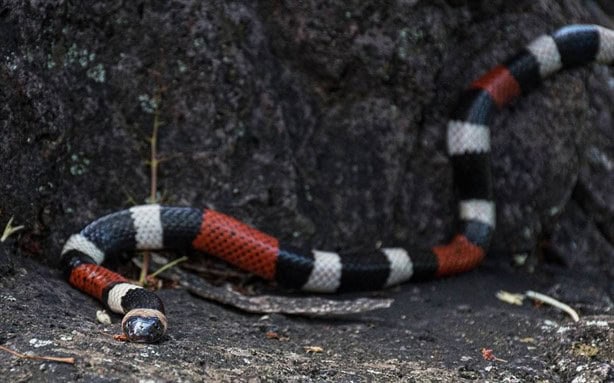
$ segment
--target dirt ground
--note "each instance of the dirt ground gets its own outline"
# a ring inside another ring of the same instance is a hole
[[[158,197],[165,204],[215,207],[293,244],[329,249],[397,242],[423,248],[447,240],[454,229],[454,189],[445,149],[444,123],[460,92],[471,80],[538,35],[572,22],[592,22],[614,27],[608,1],[553,0],[483,1],[209,1],[0,1],[0,58],[0,234],[9,224],[23,227],[0,243],[0,347],[37,356],[74,357],[74,364],[20,358],[0,349],[0,381],[15,382],[195,382],[206,381],[269,382],[614,382],[614,149],[612,68],[594,66],[561,74],[499,116],[493,124],[493,166],[498,209],[497,232],[485,263],[475,271],[449,279],[408,284],[384,291],[328,297],[332,299],[389,298],[395,301],[389,309],[332,318],[248,313],[191,295],[186,289],[168,283],[159,291],[169,317],[169,334],[157,345],[130,344],[114,340],[121,318],[112,315],[112,325],[95,320],[101,305],[65,283],[57,257],[67,237],[103,214],[145,202],[149,187],[149,139],[156,116],[160,119]],[[557,309],[529,301],[514,306],[495,297],[499,290],[520,293],[533,289],[573,306],[580,316],[578,323]],[[279,290],[258,280],[233,277],[228,280],[242,292],[283,294],[299,305],[304,295]],[[139,272],[128,263],[115,258],[111,265],[133,279]]]
[[[75,365],[20,359],[2,352],[0,362],[2,375],[12,382],[41,381],[76,381],[99,382],[128,381],[328,381],[351,382],[376,381],[437,382],[483,381],[498,382],[607,382],[613,380],[614,340],[612,303],[599,285],[582,273],[557,268],[530,274],[487,263],[477,271],[457,278],[402,287],[368,295],[395,299],[391,308],[342,318],[320,319],[279,315],[260,315],[248,314],[194,297],[182,289],[165,289],[159,292],[167,306],[170,328],[168,335],[160,344],[146,345],[117,342],[109,335],[119,333],[119,317],[115,316],[113,325],[102,325],[94,320],[98,304],[68,286],[58,272],[5,253],[2,258],[3,272],[1,301],[2,345],[17,351],[46,356],[70,356],[76,359]],[[526,303],[522,306],[509,305],[494,298],[497,291],[523,292],[530,289],[562,297],[580,312],[581,320],[575,323],[567,316],[552,308]],[[497,360],[484,360],[482,348],[491,349]],[[309,347],[319,347],[321,351],[311,353]],[[278,337],[266,336],[273,331]]]

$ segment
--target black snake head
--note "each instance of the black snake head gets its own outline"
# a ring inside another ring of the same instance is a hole
[[[129,341],[141,343],[153,343],[157,342],[162,338],[166,331],[167,325],[167,321],[165,315],[161,312],[159,310],[138,308],[130,311],[125,315],[122,321],[122,330]]]

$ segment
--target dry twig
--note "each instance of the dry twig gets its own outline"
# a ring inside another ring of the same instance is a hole
[[[17,357],[25,359],[38,360],[48,361],[55,362],[73,364],[75,363],[75,359],[72,357],[60,357],[40,356],[30,355],[17,352],[3,346],[0,346],[0,350],[5,351]]]

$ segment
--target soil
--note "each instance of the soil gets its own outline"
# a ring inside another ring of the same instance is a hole
[[[294,245],[331,249],[399,243],[421,248],[444,242],[454,231],[454,190],[445,149],[445,121],[461,90],[472,80],[535,37],[569,23],[597,23],[614,28],[607,2],[561,1],[323,1],[54,1],[36,2],[0,1],[0,58],[0,232],[9,224],[23,227],[0,243],[0,346],[31,355],[75,357],[75,364],[22,359],[0,350],[0,381],[110,381],[451,382],[614,382],[614,132],[612,120],[612,69],[597,65],[561,73],[499,115],[492,126],[493,164],[498,209],[496,234],[486,262],[475,271],[452,278],[404,285],[384,291],[328,297],[335,300],[371,297],[395,299],[391,308],[333,318],[248,313],[191,295],[187,290],[168,283],[158,292],[166,304],[170,325],[167,337],[157,345],[129,344],[112,339],[119,332],[118,315],[106,326],[95,319],[101,305],[68,285],[62,276],[57,257],[67,237],[98,216],[146,201],[149,191],[149,139],[156,116],[160,116],[158,198],[165,204],[215,207]],[[505,303],[495,296],[501,290],[518,293],[534,289],[575,307],[580,315],[580,322],[547,305]],[[299,300],[305,295],[280,290],[251,278],[230,278],[232,284],[249,294],[276,292]],[[139,272],[124,258],[112,260],[111,266],[134,279]]]

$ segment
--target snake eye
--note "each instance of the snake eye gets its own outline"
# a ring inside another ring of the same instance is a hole
[[[139,309],[135,309],[126,314],[122,322],[122,328],[129,341],[143,343],[153,343],[159,341],[165,333],[166,329],[166,319],[162,313],[156,310]]]

